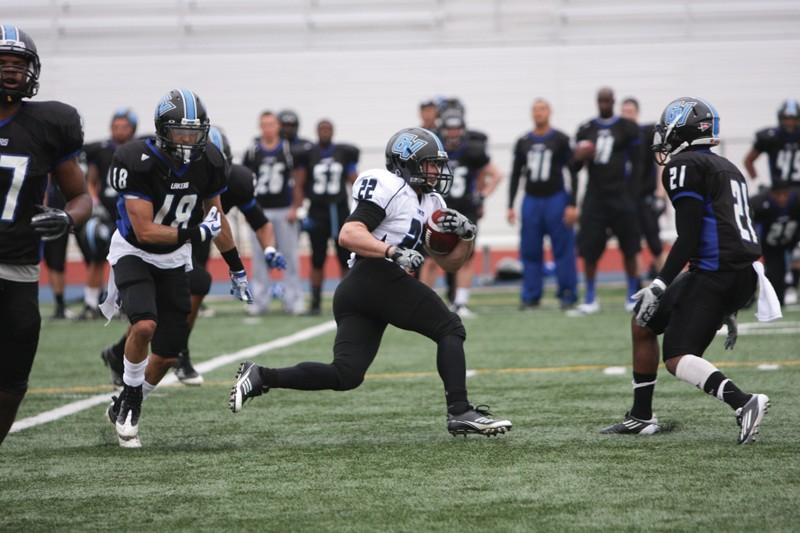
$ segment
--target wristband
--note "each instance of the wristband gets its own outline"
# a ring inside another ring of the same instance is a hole
[[[235,272],[244,271],[244,266],[239,256],[237,248],[234,247],[226,252],[222,252],[221,255],[225,261],[228,266],[230,271]]]
[[[390,257],[389,252],[393,245],[388,245],[386,249],[385,248],[384,256],[387,260]]]

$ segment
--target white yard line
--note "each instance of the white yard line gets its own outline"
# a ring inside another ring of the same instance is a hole
[[[282,348],[308,340],[336,329],[336,323],[332,320],[271,341],[251,346],[230,354],[222,354],[211,359],[195,365],[196,370],[201,373],[206,373],[235,362],[256,357],[267,352]],[[9,432],[13,433],[54,421],[101,404],[107,403],[110,399],[110,393],[103,393],[64,405],[15,422]],[[159,386],[175,383],[178,379],[171,373],[160,382]]]

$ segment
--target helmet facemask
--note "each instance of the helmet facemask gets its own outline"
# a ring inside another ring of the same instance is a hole
[[[37,56],[18,46],[0,45],[0,56],[6,55],[21,58],[27,61],[25,65],[9,64],[0,59],[0,95],[5,103],[15,102],[25,98],[31,98],[37,94],[39,86],[38,79],[40,72],[40,64]],[[12,87],[5,86],[9,79],[13,81]]]
[[[409,185],[426,193],[435,192],[445,195],[449,192],[452,182],[453,176],[448,163],[448,158],[445,152],[443,157],[440,152],[440,155],[436,157],[428,157],[418,162],[417,171],[412,173],[408,180]]]
[[[181,124],[167,123],[160,128],[157,135],[159,148],[185,164],[197,158],[204,152],[208,139],[209,123],[203,123],[199,120],[191,120],[183,119]]]

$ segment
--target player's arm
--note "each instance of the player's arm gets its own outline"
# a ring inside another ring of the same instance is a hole
[[[676,230],[677,230],[677,237],[657,278],[662,280],[667,287],[682,270],[692,256],[696,255],[701,239],[701,232],[703,224],[704,204],[702,200],[689,196],[685,196],[674,201]]]
[[[71,220],[73,225],[81,226],[90,216],[92,209],[92,201],[87,191],[85,177],[76,157],[72,157],[58,164],[53,171],[53,175],[67,202],[66,203],[64,210]]]
[[[222,208],[221,200],[219,195],[207,199],[203,201],[205,214],[209,213],[211,209],[215,207],[220,214],[221,230],[218,235],[214,238],[214,243],[222,255],[223,254],[235,248],[235,243],[231,226]]]
[[[746,155],[744,159],[744,166],[746,170],[748,175],[752,180],[756,180],[758,177],[756,169],[754,164],[761,152],[754,147],[752,147]]]
[[[518,192],[520,178],[524,164],[524,158],[521,152],[521,139],[515,146],[513,163],[509,181],[509,191],[508,202],[507,219],[508,223],[513,225],[516,220],[516,213],[514,209],[515,198]]]
[[[247,275],[234,241],[231,227],[223,210],[220,197],[218,194],[204,200],[203,204],[206,214],[204,225],[209,218],[215,216],[219,224],[214,235],[214,243],[229,268],[231,283],[230,294],[242,301],[249,304],[253,303],[253,297],[248,284]]]
[[[154,213],[153,204],[151,200],[128,194],[124,196],[125,208],[136,238],[141,244],[156,245],[173,245],[178,243],[180,229],[162,224],[153,223]]]
[[[474,238],[470,240],[461,239],[453,249],[452,251],[445,255],[441,255],[430,253],[428,254],[441,268],[447,272],[456,272],[461,268],[472,255],[474,248]]]
[[[99,171],[97,165],[93,163],[89,163],[87,166],[87,171],[86,175],[87,179],[88,190],[91,196],[94,200],[99,201],[100,195],[100,186]]]
[[[491,195],[496,189],[501,181],[503,176],[500,170],[492,163],[488,163],[481,168],[478,177],[478,190],[480,195],[485,198]]]
[[[297,219],[297,211],[302,205],[304,198],[304,189],[307,175],[307,171],[305,167],[297,167],[292,170],[294,185],[292,193],[292,201],[287,216],[287,220],[294,223]]]

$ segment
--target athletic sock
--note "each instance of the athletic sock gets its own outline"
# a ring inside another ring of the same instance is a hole
[[[699,357],[692,355],[684,355],[678,363],[675,374],[678,378],[701,389],[708,394],[728,404],[731,408],[736,409],[741,408],[752,396],[743,392],[711,363]]]
[[[455,273],[447,272],[445,278],[446,276],[447,294],[447,298],[450,303],[455,303],[456,295],[456,278]]]
[[[123,381],[127,386],[136,387],[141,386],[144,381],[145,369],[147,364],[147,360],[146,358],[142,361],[138,363],[133,363],[128,360],[126,355],[123,362],[124,366]]]
[[[123,335],[112,347],[113,352],[117,357],[122,358],[124,355],[125,344],[128,336]]]
[[[468,288],[457,288],[455,293],[454,304],[456,306],[466,306],[469,300],[470,292]]]
[[[586,286],[585,303],[589,304],[594,303],[596,298],[595,287],[595,279],[591,279],[587,278],[586,281]]]
[[[652,416],[652,400],[656,383],[657,374],[641,374],[633,371],[633,391],[634,395],[633,406],[629,415],[641,420],[649,420]]]
[[[634,294],[639,290],[640,286],[640,281],[638,277],[634,276],[635,277],[627,277],[627,298],[630,302]]]
[[[97,287],[90,287],[86,286],[84,289],[84,301],[85,305],[92,309],[96,309],[98,307],[101,288]]]
[[[312,295],[311,308],[314,309],[319,309],[321,306],[321,286],[312,286],[311,291]]]
[[[54,297],[57,309],[60,310],[64,310],[65,308],[64,295],[63,293],[57,293],[53,295],[55,296]]]
[[[142,384],[142,389],[143,399],[146,399],[149,394],[155,389],[157,385],[150,384],[150,383],[145,380]]]

